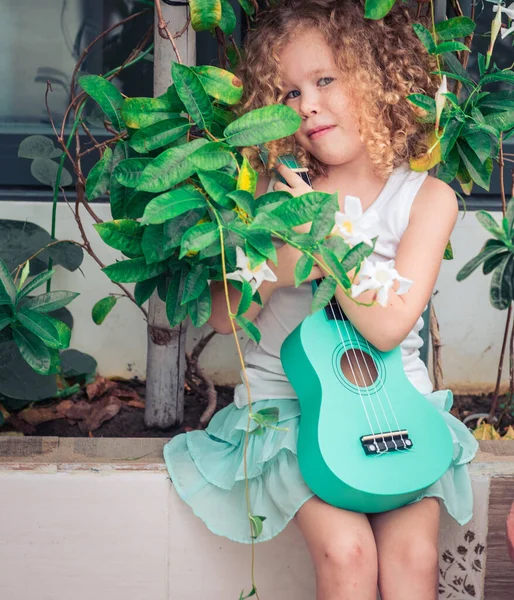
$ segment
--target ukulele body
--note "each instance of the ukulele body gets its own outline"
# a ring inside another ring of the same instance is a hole
[[[297,394],[301,408],[298,444],[299,467],[307,486],[321,499],[334,506],[358,512],[369,513],[388,511],[402,506],[418,498],[423,491],[442,476],[452,462],[453,446],[451,434],[442,416],[405,376],[399,347],[389,352],[379,352],[370,344],[345,320],[331,316],[326,308],[307,317],[285,340],[281,348],[281,360],[286,374]],[[341,363],[344,353],[351,360],[353,348],[372,356],[377,375],[375,381],[366,387],[357,386],[343,374]]]

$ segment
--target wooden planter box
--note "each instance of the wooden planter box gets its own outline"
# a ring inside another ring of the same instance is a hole
[[[162,457],[162,448],[167,439],[96,438],[0,437],[0,566],[0,597],[12,600],[149,600],[195,600],[206,597],[215,600],[236,600],[243,588],[249,592],[251,549],[211,534],[178,497],[169,479]],[[475,497],[475,516],[469,524],[461,528],[443,514],[440,539],[441,561],[441,599],[512,600],[514,587],[514,567],[507,550],[506,521],[514,499],[514,441],[480,442],[480,451],[470,467]],[[261,600],[312,600],[315,596],[313,574],[305,544],[293,524],[273,540],[256,546],[256,574]]]

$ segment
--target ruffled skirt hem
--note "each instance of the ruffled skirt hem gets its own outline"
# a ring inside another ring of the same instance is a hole
[[[212,532],[238,542],[249,544],[252,540],[246,500],[244,459],[245,434],[248,424],[248,407],[238,408],[233,404],[216,413],[205,431],[194,431],[174,437],[164,447],[164,458],[172,481],[179,495]],[[248,489],[252,514],[265,517],[262,532],[255,541],[262,542],[271,539],[283,530],[304,503],[314,495],[304,482],[299,469],[296,450],[300,412],[298,399],[273,399],[253,402],[253,413],[272,407],[279,406],[279,430],[267,428],[259,435],[255,433],[249,437],[247,456]],[[425,497],[439,497],[450,515],[462,526],[472,517],[472,491],[467,466],[474,456],[479,445],[466,426],[448,412],[452,404],[452,393],[444,389],[426,396],[441,413],[451,432],[454,444],[453,461],[446,473],[413,502],[418,501]],[[254,429],[258,426],[252,419],[250,429]]]

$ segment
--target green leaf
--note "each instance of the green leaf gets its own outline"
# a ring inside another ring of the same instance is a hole
[[[95,224],[94,227],[101,238],[106,244],[128,255],[140,256],[142,253],[142,248],[141,244],[143,235],[144,228],[137,221],[131,220],[114,220],[112,221]]]
[[[241,99],[243,91],[243,85],[241,80],[231,72],[211,65],[204,65],[191,68],[195,72],[207,94],[227,105],[236,105]]]
[[[467,17],[463,16],[450,19],[436,23],[435,26],[436,31],[440,39],[445,40],[452,40],[456,38],[466,37],[474,32],[476,25],[474,21]]]
[[[501,240],[505,240],[505,235],[502,228],[496,221],[493,216],[484,210],[480,210],[475,213],[476,218],[479,222],[486,230],[497,238]]]
[[[244,595],[244,588],[241,592],[239,600],[246,600],[251,597],[255,595],[256,595],[257,591],[253,586],[251,591],[250,591],[248,595]],[[239,0],[240,4],[244,3],[249,4],[248,0]]]
[[[335,293],[337,287],[337,283],[334,278],[329,276],[323,279],[321,283],[317,288],[314,294],[312,303],[311,308],[311,314],[313,314],[327,305],[333,297]]]
[[[117,302],[117,297],[113,296],[108,296],[95,303],[92,309],[92,318],[96,325],[101,325],[107,316],[111,311]]]
[[[78,377],[84,375],[94,374],[97,367],[97,362],[92,356],[74,349],[70,349],[62,352],[60,357],[61,361],[61,370],[64,377]]]
[[[16,300],[17,304],[21,299],[29,294],[38,287],[50,279],[55,273],[55,269],[51,269],[50,271],[46,271],[37,276],[31,281],[22,288],[18,294]],[[0,273],[1,271],[1,263],[0,265]],[[0,292],[1,294],[1,287]]]
[[[55,187],[57,181],[58,169],[59,168],[57,163],[50,159],[44,158],[33,159],[30,167],[31,173],[38,181],[53,188]],[[60,187],[66,187],[72,184],[72,178],[69,172],[63,167],[59,184]]]
[[[182,305],[181,300],[183,293],[187,272],[185,268],[184,268],[174,273],[171,279],[166,298],[166,312],[170,327],[174,327],[180,324],[186,317],[188,313],[187,305]]]
[[[441,150],[442,160],[446,161],[448,157],[450,152],[454,149],[456,142],[463,128],[463,124],[455,119],[452,119],[446,124],[443,135],[441,141]]]
[[[154,277],[164,272],[167,268],[166,262],[147,265],[144,258],[137,258],[118,262],[103,268],[102,270],[113,282],[120,283],[129,283],[143,281]]]
[[[194,210],[191,210],[165,223],[163,227],[163,233],[166,245],[164,249],[171,248],[175,248],[180,246],[181,240],[184,234],[189,228],[198,223],[204,213],[204,209],[198,209]]]
[[[320,253],[326,265],[330,268],[333,273],[340,281],[343,285],[343,287],[347,289],[351,287],[351,282],[343,266],[339,261],[334,253],[325,247],[321,245]]]
[[[141,153],[147,153],[158,148],[160,148],[178,139],[187,133],[190,128],[189,120],[179,117],[177,118],[163,120],[138,130],[132,137],[130,141],[130,147]]]
[[[249,216],[253,218],[254,208],[254,198],[252,193],[239,189],[232,192],[227,196],[232,200],[234,200],[238,208],[244,213]]]
[[[6,265],[0,257],[0,306],[7,304],[13,307],[16,300],[17,291],[12,278]]]
[[[256,343],[258,344],[260,343],[261,335],[260,331],[258,329],[252,322],[241,315],[235,317],[236,322],[248,337]]]
[[[24,303],[24,307],[40,313],[47,313],[52,312],[67,305],[77,297],[79,293],[64,291],[55,291],[35,296]]]
[[[490,300],[493,306],[500,310],[505,310],[511,304],[513,297],[514,256],[510,255],[493,271],[490,292]]]
[[[206,208],[207,205],[204,197],[193,185],[188,184],[164,193],[156,197],[150,201],[146,208],[142,219],[142,223],[156,224],[163,223],[190,210],[200,208]]]
[[[231,209],[235,206],[235,202],[227,195],[236,190],[237,181],[233,177],[225,173],[214,171],[207,171],[198,170],[197,174],[205,190],[212,200],[213,200],[222,207],[229,209]]]
[[[252,16],[253,15],[255,11],[255,7],[251,1],[249,0],[238,0],[239,4],[240,4],[244,11],[248,16]]]
[[[190,154],[208,142],[204,139],[197,139],[188,143],[164,151],[146,167],[137,184],[138,190],[152,192],[156,193],[166,191],[189,177],[195,172],[196,168],[188,158]]]
[[[211,316],[212,306],[211,294],[209,286],[206,286],[198,298],[192,301],[188,305],[188,312],[194,327],[198,328],[203,326]]]
[[[89,173],[86,183],[86,195],[88,200],[92,200],[105,194],[109,188],[111,177],[113,153],[109,147],[106,147],[102,157],[94,166]]]
[[[506,251],[504,252],[500,252],[491,256],[490,258],[486,259],[483,263],[483,275],[487,275],[493,271],[502,261],[506,259],[510,252]]]
[[[13,328],[13,339],[17,346],[23,358],[30,366],[35,371],[40,374],[45,375],[49,374],[52,366],[51,351],[40,338],[29,330],[23,327]]]
[[[474,181],[486,190],[489,190],[490,182],[493,166],[492,159],[488,158],[483,164],[467,143],[463,142],[457,142],[457,148],[460,156],[466,168]]]
[[[237,316],[241,316],[245,314],[251,306],[252,302],[253,292],[251,286],[249,282],[243,279],[242,284],[242,292],[241,296],[237,310]]]
[[[79,78],[78,83],[91,98],[97,102],[112,124],[115,129],[119,131],[125,126],[120,111],[124,101],[121,92],[111,83],[102,77],[95,75],[86,75]]]
[[[111,170],[109,186],[109,198],[111,210],[111,216],[115,219],[123,218],[127,216],[126,211],[126,205],[129,198],[134,194],[133,190],[127,188],[118,182],[114,174],[115,169],[121,161],[129,158],[129,147],[127,141],[121,140],[114,146],[113,155],[111,163]]]
[[[185,65],[173,62],[171,71],[176,90],[185,107],[187,112],[202,131],[209,128],[213,119],[213,112],[210,100],[197,75],[191,68]],[[221,8],[219,0],[217,0],[220,7]]]
[[[513,197],[507,202],[506,215],[510,228],[509,229],[509,234],[511,237],[514,230],[514,197]]]
[[[199,297],[207,285],[208,277],[208,270],[204,263],[196,263],[191,269],[189,273],[187,274],[184,285],[184,291],[181,300],[181,304],[185,304]]]
[[[148,264],[160,262],[165,260],[173,254],[174,250],[168,246],[164,231],[164,224],[155,225],[149,225],[144,228],[142,243],[142,250],[147,263]]]
[[[252,525],[252,529],[253,533],[252,537],[255,539],[256,538],[262,533],[263,527],[263,522],[266,518],[266,517],[250,515],[249,517]]]
[[[370,19],[377,20],[381,19],[386,16],[394,5],[396,0],[365,0],[365,17]]]
[[[456,177],[459,165],[460,159],[457,149],[453,148],[451,152],[450,152],[446,161],[440,163],[438,168],[437,175],[438,178],[447,183],[451,183]]]
[[[491,113],[483,117],[485,124],[489,126],[494,128],[497,132],[504,132],[509,130],[514,127],[514,110],[507,110],[507,111]]]
[[[315,241],[319,241],[329,235],[334,227],[335,223],[335,214],[339,209],[338,198],[338,194],[334,193],[325,200],[320,207],[313,220],[313,223],[310,232]]]
[[[55,323],[62,323],[54,319],[48,317],[26,308],[23,306],[16,314],[18,321],[25,327],[40,338],[49,348],[63,349],[67,348],[69,344],[69,337],[67,344],[61,341],[62,336]],[[67,328],[63,322],[62,325]]]
[[[450,239],[446,246],[444,251],[443,260],[453,260],[454,257],[453,250]]]
[[[185,112],[185,108],[179,98],[173,85],[171,86],[166,93],[156,98],[129,98],[125,100],[121,111],[127,127],[134,129],[139,129],[147,127],[164,120],[172,119],[180,117],[180,113]]]
[[[503,82],[514,84],[514,71],[500,71],[485,75],[481,78],[479,83],[482,86],[486,85],[490,83]]]
[[[428,96],[421,94],[411,94],[406,97],[410,102],[416,106],[420,107],[428,113],[427,118],[429,117],[435,121],[436,111],[436,107],[434,99]]]
[[[270,105],[252,111],[240,117],[231,123],[224,131],[225,141],[232,146],[247,146],[256,145],[275,140],[294,134],[301,124],[301,117],[292,109],[284,105]]]
[[[447,41],[437,45],[431,54],[438,55],[446,52],[467,51],[469,52],[470,50],[466,45],[460,42],[454,41]]]
[[[286,202],[275,208],[271,213],[272,216],[277,217],[287,225],[292,227],[313,221],[321,206],[328,201],[334,201],[334,195],[325,192],[313,191],[297,197],[292,197]]]
[[[18,157],[33,159],[40,158],[56,158],[62,156],[62,150],[56,147],[55,149],[53,140],[45,136],[39,135],[32,135],[23,139],[20,144],[18,150]]]
[[[481,97],[479,98],[478,103],[481,109],[486,108],[497,109],[503,112],[514,108],[514,91],[510,90],[501,90],[501,91],[490,93],[486,93]]]
[[[13,318],[10,313],[6,308],[2,307],[0,307],[0,332],[13,322]]]
[[[225,109],[220,107],[213,103],[214,121],[224,127],[226,127],[235,120],[236,116],[234,112]]]
[[[477,131],[475,127],[467,129],[463,136],[466,141],[481,161],[484,162],[495,153],[496,142],[488,134],[483,131]]]
[[[160,276],[155,277],[141,282],[137,282],[134,289],[134,297],[138,306],[142,306],[151,296],[154,292],[160,279]]]
[[[189,252],[197,252],[205,248],[214,242],[219,239],[219,233],[217,225],[212,222],[207,222],[195,226],[188,230],[183,236],[181,242],[181,248],[179,258],[181,258]]]
[[[358,266],[364,259],[368,257],[374,252],[375,239],[374,242],[373,246],[370,246],[364,242],[361,242],[350,249],[344,257],[342,262],[342,266],[343,270],[347,273]]]
[[[457,281],[461,281],[465,279],[481,264],[485,261],[494,256],[500,253],[505,250],[505,246],[502,244],[492,246],[484,246],[477,256],[476,256],[466,263],[458,272],[456,277]]]
[[[227,35],[231,35],[234,31],[237,24],[236,16],[233,8],[228,0],[221,0],[222,14],[219,24],[220,29]]]
[[[294,276],[295,280],[295,287],[298,287],[309,275],[314,265],[314,259],[306,255],[302,255],[297,262],[295,268]]]
[[[151,158],[128,158],[130,159],[121,160],[117,166],[113,169],[113,175],[117,182],[126,187],[133,188],[137,187],[142,177],[143,173],[148,166],[155,160]]]
[[[190,155],[189,159],[196,169],[207,171],[216,171],[234,162],[234,158],[227,148],[225,144],[218,142],[209,142]]]
[[[433,38],[432,34],[429,30],[419,23],[413,23],[412,27],[413,27],[415,33],[420,40],[423,44],[429,53],[433,53],[435,49],[436,45]]]
[[[24,266],[21,272],[20,278],[17,285],[18,290],[21,290],[25,283],[30,273],[30,261],[27,261]]]
[[[470,92],[471,92],[475,89],[476,85],[473,79],[469,75],[455,55],[451,53],[446,53],[443,58],[446,66],[451,72],[451,73],[446,72],[448,77],[455,76],[462,78],[461,80],[465,88]]]
[[[222,14],[222,9],[220,0],[189,0],[189,6],[192,26],[195,31],[212,31],[220,22]]]

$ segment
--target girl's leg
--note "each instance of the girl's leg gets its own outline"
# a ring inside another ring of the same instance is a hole
[[[369,515],[369,520],[375,536],[378,555],[379,587],[382,600],[436,600],[438,596],[438,579],[439,575],[438,564],[439,555],[438,548],[438,539],[440,508],[438,498],[424,498],[423,500],[389,512]]]
[[[317,497],[313,497],[302,506],[295,517],[295,521],[306,540],[315,569],[316,577],[317,600],[376,600],[377,588],[377,555],[373,533],[366,515],[339,509],[325,503]]]

